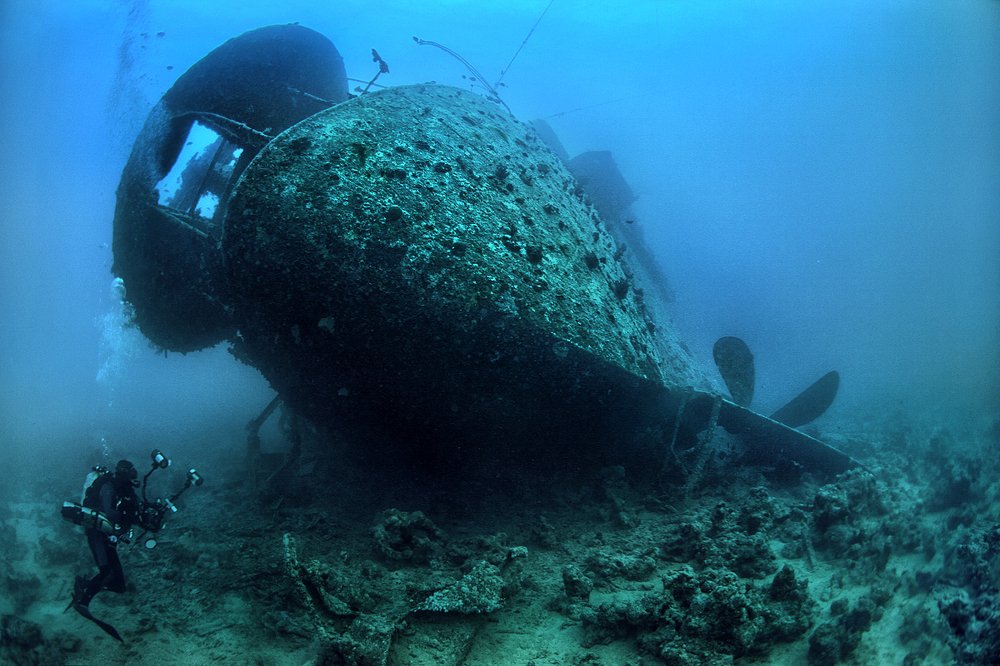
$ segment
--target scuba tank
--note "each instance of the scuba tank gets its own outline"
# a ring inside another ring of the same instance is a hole
[[[61,511],[61,515],[64,519],[74,524],[79,525],[87,529],[94,529],[112,537],[121,532],[121,528],[110,520],[106,515],[94,509],[84,506],[88,492],[94,485],[96,481],[110,474],[110,470],[101,466],[94,466],[85,478],[79,502],[64,501]]]
[[[87,475],[84,482],[82,489],[79,503],[82,504],[85,500],[87,492],[98,478],[110,473],[110,470],[100,465],[95,465]]]
[[[152,467],[142,480],[142,498],[138,501],[132,494],[118,498],[115,509],[122,512],[127,524],[135,522],[144,530],[140,538],[150,532],[155,533],[164,527],[164,518],[168,511],[177,512],[174,502],[189,488],[203,485],[203,477],[193,468],[188,471],[184,486],[168,498],[149,501],[146,496],[146,484],[151,474],[158,469],[166,469],[172,463],[160,450],[154,449],[151,453]],[[94,529],[107,535],[113,543],[119,540],[130,543],[133,531],[113,522],[107,515],[86,504],[98,505],[97,495],[104,484],[114,482],[111,470],[101,466],[94,466],[86,477],[80,502],[65,501],[60,512],[65,520],[88,529]],[[155,540],[151,537],[147,541],[147,548],[155,547]],[[139,485],[133,473],[131,482],[134,487]]]
[[[121,531],[119,527],[113,523],[102,513],[88,507],[82,506],[81,503],[65,501],[62,506],[61,513],[62,517],[73,524],[79,525],[87,529],[95,529],[109,536],[113,536]]]

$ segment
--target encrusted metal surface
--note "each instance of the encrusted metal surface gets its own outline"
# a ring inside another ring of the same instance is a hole
[[[532,130],[495,105],[470,92],[445,86],[424,85],[393,88],[356,98],[302,121],[272,141],[245,171],[230,203],[223,248],[235,317],[241,327],[236,352],[260,369],[282,395],[314,420],[340,423],[371,418],[407,431],[427,429],[432,437],[483,437],[498,433],[564,436],[613,437],[615,417],[663,389],[699,383],[695,367],[668,327],[650,320],[613,241],[594,210],[580,199],[576,182]]]

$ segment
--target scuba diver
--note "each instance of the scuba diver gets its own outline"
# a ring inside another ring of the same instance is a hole
[[[121,643],[125,641],[113,626],[94,617],[89,610],[90,601],[103,589],[119,594],[125,592],[126,582],[118,550],[119,543],[131,543],[133,526],[137,525],[144,530],[140,538],[149,532],[158,532],[164,525],[163,519],[167,511],[177,512],[177,508],[173,503],[188,487],[202,485],[202,479],[195,469],[189,470],[184,487],[168,499],[146,500],[146,484],[153,471],[168,467],[171,461],[158,450],[152,450],[152,467],[143,479],[141,501],[135,492],[139,485],[137,469],[130,461],[123,459],[118,462],[114,472],[99,466],[94,467],[87,477],[81,502],[63,502],[62,515],[66,520],[84,527],[88,544],[99,572],[92,577],[76,576],[72,598],[65,610],[71,607]],[[153,548],[157,542],[151,537],[145,541],[146,548]]]
[[[73,597],[73,605],[87,607],[94,596],[103,589],[121,594],[125,588],[124,573],[117,552],[117,544],[122,534],[127,533],[138,518],[139,501],[134,489],[139,486],[137,470],[131,462],[123,459],[118,462],[114,473],[99,474],[86,490],[83,505],[104,515],[116,528],[110,534],[96,527],[87,527],[85,534],[99,572],[88,581],[82,576],[77,577]]]

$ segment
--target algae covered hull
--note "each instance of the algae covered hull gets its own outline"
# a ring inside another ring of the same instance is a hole
[[[124,280],[137,325],[153,343],[166,350],[186,352],[214,345],[232,336],[235,329],[225,292],[225,276],[219,244],[226,222],[225,202],[239,173],[278,132],[348,96],[346,75],[341,57],[334,45],[320,34],[295,24],[256,29],[222,44],[184,73],[151,111],[134,145],[118,187],[113,240],[114,261],[113,272]],[[187,152],[203,136],[200,153]]]
[[[245,171],[230,202],[222,247],[238,329],[237,354],[260,369],[285,399],[315,421],[376,423],[411,435],[482,440],[530,437],[540,445],[553,439],[619,439],[624,414],[643,400],[663,398],[662,386],[687,386],[699,380],[685,351],[656,338],[664,333],[650,318],[601,219],[583,200],[572,176],[533,131],[493,103],[462,89],[433,85],[396,87],[356,98],[309,117],[272,140]]]
[[[222,44],[181,76],[150,114],[122,175],[115,216],[114,271],[123,280],[138,328],[161,349],[186,352],[228,341],[236,357],[260,370],[287,406],[315,423],[341,432],[363,448],[378,444],[516,458],[570,450],[574,456],[651,454],[661,461],[697,443],[695,435],[718,424],[784,457],[826,461],[819,466],[835,471],[854,463],[803,434],[719,396],[667,322],[653,320],[636,277],[643,274],[588,200],[586,191],[538,134],[499,105],[467,90],[433,84],[404,86],[350,96],[341,56],[327,38],[299,25],[256,29]]]

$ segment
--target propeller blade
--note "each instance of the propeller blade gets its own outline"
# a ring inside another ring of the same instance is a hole
[[[825,443],[774,419],[756,413],[722,398],[718,422],[726,431],[740,436],[748,444],[748,452],[744,459],[748,462],[757,462],[772,465],[793,461],[811,470],[831,474],[838,474],[852,468],[864,466],[852,457]]]
[[[839,385],[839,374],[835,371],[831,371],[822,377],[785,405],[771,415],[770,418],[793,428],[803,425],[817,418],[825,412],[832,403],[837,393]]]
[[[753,356],[745,342],[739,338],[731,336],[727,336],[719,339],[713,347],[713,356],[716,364],[734,402],[744,407],[749,407],[753,397],[755,380],[755,373]]]

